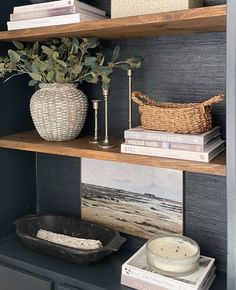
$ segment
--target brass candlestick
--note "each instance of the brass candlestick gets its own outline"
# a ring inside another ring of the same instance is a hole
[[[100,100],[92,100],[93,107],[94,113],[94,137],[93,139],[89,141],[89,143],[96,144],[98,143],[98,111]]]
[[[129,129],[133,128],[132,127],[132,75],[133,73],[131,69],[130,68],[127,72],[128,80],[129,80],[128,87],[128,94],[129,102],[128,100],[129,115],[128,119]]]
[[[99,142],[98,146],[103,149],[108,149],[116,147],[116,145],[110,142],[108,135],[108,102],[109,90],[107,89],[103,89],[103,93],[105,105],[105,139],[103,141]]]

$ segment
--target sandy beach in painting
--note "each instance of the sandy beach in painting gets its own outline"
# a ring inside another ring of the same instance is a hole
[[[142,194],[138,193],[130,192],[124,190],[82,183],[81,185],[82,201],[82,217],[87,220],[93,221],[116,229],[122,232],[139,236],[145,238],[149,238],[155,234],[162,233],[170,233],[183,234],[183,203],[159,197],[159,194],[150,194],[146,193]],[[161,196],[166,196],[162,194]]]

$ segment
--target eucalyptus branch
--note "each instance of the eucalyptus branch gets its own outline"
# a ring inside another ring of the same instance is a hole
[[[142,62],[141,58],[131,58],[123,60],[118,60],[120,50],[119,46],[114,49],[111,61],[106,64],[105,58],[105,54],[99,51],[99,41],[95,38],[64,38],[66,37],[56,40],[51,40],[43,43],[37,42],[26,46],[19,42],[15,41],[14,44],[17,49],[8,51],[8,56],[4,58],[0,57],[0,77],[3,77],[7,74],[13,74],[6,80],[8,80],[17,75],[27,74],[31,79],[29,85],[34,85],[38,83],[67,83],[88,82],[96,83],[101,82],[103,88],[109,88],[111,81],[110,76],[117,67],[125,70],[130,69],[136,69],[140,67]]]

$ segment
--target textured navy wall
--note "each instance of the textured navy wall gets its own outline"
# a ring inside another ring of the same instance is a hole
[[[35,154],[17,151],[1,149],[0,152],[0,232],[0,238],[14,231],[13,222],[18,218],[30,212],[34,212],[35,208]],[[32,91],[27,85],[27,78],[19,78],[19,77],[3,84],[3,80],[0,80],[0,136],[22,131],[33,128],[32,122],[30,117],[29,108],[29,102]],[[17,0],[13,1],[3,0],[1,3],[1,7],[0,30],[6,30],[6,22],[8,19],[13,6],[20,3]],[[0,43],[0,56],[4,55],[11,44]],[[20,4],[25,4],[29,1],[21,1]]]

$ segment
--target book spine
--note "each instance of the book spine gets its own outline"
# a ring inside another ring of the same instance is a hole
[[[14,7],[13,13],[18,13],[35,11],[39,10],[55,8],[65,7],[69,6],[73,6],[75,2],[75,0],[62,0],[58,1],[53,1],[40,4],[35,4],[20,6]]]
[[[130,139],[126,139],[125,142],[126,144],[131,145],[148,147],[152,147],[166,149],[181,150],[186,151],[203,152],[204,150],[204,146],[200,145],[187,144],[177,143],[166,142],[150,141],[146,140]]]
[[[211,285],[213,281],[212,282],[212,278],[214,281],[215,275],[215,267],[213,267],[211,271],[209,271],[200,285],[199,288],[202,290],[206,289],[209,285]]]
[[[192,290],[197,288],[191,286],[178,283],[179,282],[175,280],[171,280],[171,279],[164,276],[158,275],[159,274],[149,272],[148,274],[135,268],[129,266],[129,265],[125,265],[127,266],[122,267],[122,273],[121,277],[126,277],[128,276],[132,279],[133,278],[141,282],[148,283],[154,287],[160,287],[160,289],[164,289],[183,290]],[[141,288],[141,290],[144,289],[146,290],[146,288]],[[121,282],[122,282],[122,278],[121,278]],[[123,282],[124,282],[124,278],[123,278]],[[153,288],[156,289],[158,288]]]
[[[121,279],[121,284],[132,288],[134,289],[141,290],[145,289],[146,290],[166,290],[173,289],[173,287],[169,288],[169,286],[166,287],[162,286],[157,286],[157,285],[150,282],[144,281],[129,275],[122,274]],[[216,275],[215,276],[214,272],[210,272],[210,275],[205,278],[204,283],[202,286],[200,286],[199,290],[204,290],[209,289],[212,284],[214,280]],[[186,285],[187,286],[180,286],[179,290],[180,289],[187,290],[192,290],[195,288],[190,287]]]
[[[77,23],[85,21],[93,21],[97,19],[82,14],[78,13],[79,14],[66,15],[50,17],[34,19],[17,21],[7,23],[8,26],[8,30],[14,30],[32,28],[41,27],[45,27],[57,25],[70,24]]]
[[[174,134],[162,134],[156,131],[157,132],[143,132],[145,131],[139,132],[130,130],[126,130],[124,135],[125,139],[134,139],[152,141],[164,142],[177,143],[193,144],[198,145],[203,145],[204,141],[202,137],[188,135]]]
[[[56,16],[63,15],[71,14],[75,13],[75,6],[67,6],[69,7],[54,8],[45,10],[41,10],[35,11],[27,12],[12,14],[10,16],[10,20],[13,21],[25,20],[29,19],[40,18]]]
[[[154,285],[153,284],[146,281],[143,281],[134,277],[130,277],[132,276],[122,274],[121,279],[121,284],[132,288],[134,289],[141,290],[145,289],[146,290],[166,290],[171,289],[165,287]]]
[[[121,152],[124,153],[153,156],[159,157],[170,158],[187,160],[194,161],[209,162],[209,158],[208,153],[196,152],[187,152],[178,150],[164,149],[149,147],[136,146],[132,145],[122,144],[121,147]]]
[[[105,17],[100,15],[95,14],[91,12],[86,11],[79,8],[76,8],[76,6],[69,6],[67,7],[58,8],[54,9],[42,10],[29,12],[23,13],[11,14],[10,19],[12,21],[16,21],[41,18],[51,17],[55,16],[68,15],[78,13],[76,14],[80,13],[86,16],[92,17],[95,19],[105,19]]]
[[[22,6],[15,7],[13,11],[14,15],[16,13],[33,12],[31,11],[45,10],[49,9],[66,7],[75,5],[76,7],[77,8],[90,12],[97,14],[101,16],[105,16],[106,15],[105,11],[104,11],[93,6],[77,0],[62,0],[58,1],[53,1],[40,4],[34,4]]]

